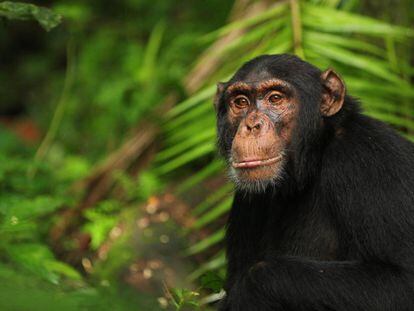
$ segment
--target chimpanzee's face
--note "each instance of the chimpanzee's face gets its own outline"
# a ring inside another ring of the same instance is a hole
[[[302,143],[310,144],[311,139],[302,139],[308,135],[307,130],[307,124],[318,124],[322,122],[323,118],[332,116],[340,110],[344,101],[345,93],[345,87],[339,76],[331,69],[322,72],[318,69],[294,56],[288,55],[266,55],[257,58],[247,63],[238,71],[229,82],[219,83],[215,103],[218,121],[218,132],[219,148],[229,164],[230,175],[238,188],[250,191],[260,191],[265,189],[268,185],[276,183],[283,179],[287,164],[293,158],[297,159],[304,147]]]
[[[253,74],[252,79],[230,83],[224,92],[224,103],[227,108],[226,118],[229,127],[235,130],[228,158],[230,169],[230,175],[237,185],[243,188],[258,190],[263,189],[270,183],[274,183],[282,177],[283,167],[287,160],[287,152],[298,112],[298,99],[295,94],[294,88],[285,81],[269,77],[256,81],[257,76]]]

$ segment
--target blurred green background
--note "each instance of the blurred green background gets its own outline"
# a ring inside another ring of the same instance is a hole
[[[97,1],[44,0],[27,3],[16,1],[0,2],[0,310],[209,310],[220,296],[225,273],[222,243],[226,215],[231,203],[232,186],[227,181],[224,165],[215,152],[215,117],[212,105],[216,82],[226,80],[244,62],[259,54],[294,53],[322,69],[332,67],[343,76],[349,92],[362,101],[365,113],[383,120],[414,141],[414,44],[414,0],[313,0],[267,1],[261,0],[157,1],[139,0]]]

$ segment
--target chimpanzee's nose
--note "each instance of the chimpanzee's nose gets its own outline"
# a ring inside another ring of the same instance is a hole
[[[264,121],[260,116],[256,115],[250,115],[252,116],[248,116],[245,121],[245,126],[248,133],[253,133],[257,135],[258,134],[262,131],[264,125]]]

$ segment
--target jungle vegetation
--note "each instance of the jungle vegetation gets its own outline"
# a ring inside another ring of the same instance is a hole
[[[0,310],[178,310],[209,309],[211,303],[219,298],[225,271],[222,244],[226,214],[231,204],[233,187],[226,178],[224,164],[215,151],[215,116],[212,101],[218,81],[225,81],[244,62],[260,54],[293,53],[323,69],[332,67],[343,76],[350,93],[361,100],[365,113],[385,121],[414,142],[414,56],[414,5],[413,1],[313,0],[156,1],[137,0],[102,1],[39,0],[28,3],[17,1],[0,2]]]

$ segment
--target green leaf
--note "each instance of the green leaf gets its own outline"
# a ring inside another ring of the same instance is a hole
[[[193,209],[192,213],[195,217],[199,215],[215,204],[221,200],[226,196],[230,195],[231,194],[233,189],[233,185],[229,183],[221,187],[210,195],[201,203]]]
[[[218,274],[211,271],[210,271],[206,273],[200,278],[200,280],[201,286],[206,289],[209,289],[216,293],[221,292],[219,291],[223,288],[224,282],[223,278],[221,278]]]
[[[208,260],[204,263],[197,269],[190,274],[188,278],[191,281],[193,281],[206,272],[216,270],[225,266],[226,262],[226,258],[225,253],[224,251],[221,251],[211,259]]]
[[[359,69],[361,69],[385,80],[387,80],[396,84],[402,83],[406,83],[390,70],[389,64],[385,61],[364,56],[348,50],[336,46],[330,45],[326,45],[324,46],[312,41],[307,42],[308,47],[312,49],[322,55],[329,58],[345,64],[349,66],[353,66]]]
[[[190,188],[201,182],[207,178],[221,171],[223,171],[224,165],[221,160],[213,160],[213,161],[196,173],[195,173],[185,181],[181,184],[179,186],[177,189],[177,193],[182,193],[186,191]]]
[[[208,129],[215,128],[215,124],[216,122],[214,114],[207,114],[201,118],[196,121],[198,122],[192,122],[172,132],[166,137],[166,141],[170,144],[176,144],[184,140],[189,138],[192,134],[202,132]],[[211,141],[216,140],[212,139]]]
[[[179,310],[183,310],[182,308],[187,306],[187,308],[191,306],[191,310],[195,310],[199,307],[199,303],[197,299],[200,293],[183,288],[172,288],[170,291],[172,295],[171,296],[172,302],[174,305],[177,311]]]
[[[20,219],[33,219],[50,213],[56,210],[61,207],[62,203],[64,202],[61,198],[57,198],[45,195],[46,196],[38,196],[32,199],[26,199],[15,197],[4,198],[0,203],[0,213],[4,214],[6,218],[11,217],[15,217],[19,220]]]
[[[212,85],[204,89],[178,105],[172,109],[167,113],[167,117],[174,117],[187,110],[193,107],[198,103],[208,98],[212,98],[216,90],[216,86]]]
[[[188,255],[193,255],[197,253],[199,253],[220,242],[224,239],[225,234],[225,230],[224,229],[220,229],[214,233],[204,239],[189,247],[185,253]]]
[[[198,219],[194,224],[193,226],[195,229],[199,229],[204,226],[210,223],[229,210],[233,201],[233,197],[229,197],[200,217]]]
[[[26,244],[9,245],[6,250],[8,255],[14,262],[28,270],[29,270],[33,273],[38,275],[52,283],[57,284],[59,280],[59,276],[53,269],[53,267],[49,266],[49,262],[55,262],[54,257],[52,253],[46,246],[40,244],[28,243],[24,243]]]
[[[381,37],[385,35],[390,35],[399,39],[409,36],[414,36],[414,30],[399,26],[392,25],[373,18],[322,6],[318,6],[304,3],[302,6],[304,11],[302,15],[303,17],[303,23],[305,27],[309,27],[320,31],[344,33],[355,33],[366,34]]]
[[[203,41],[208,41],[216,39],[218,37],[223,36],[232,31],[241,29],[253,26],[259,23],[269,19],[274,18],[281,15],[287,11],[288,7],[286,1],[277,4],[272,8],[267,9],[262,13],[255,15],[249,18],[240,19],[225,26],[207,35],[202,38]]]
[[[81,274],[71,266],[62,262],[54,260],[50,260],[52,261],[47,261],[47,266],[50,271],[54,272],[71,279],[76,280],[81,280],[82,278]]]
[[[201,132],[197,133],[192,136],[190,136],[185,140],[180,143],[174,145],[169,148],[162,151],[157,154],[156,161],[164,161],[167,159],[182,153],[190,148],[198,145],[203,143],[207,141],[211,141],[215,139],[216,132],[214,127],[212,128],[208,128]]]
[[[184,126],[188,123],[192,123],[194,119],[202,118],[207,114],[213,114],[213,108],[212,99],[209,99],[206,103],[202,103],[194,107],[185,113],[173,118],[166,123],[163,127],[165,131],[171,132]]]
[[[46,31],[49,31],[60,24],[62,19],[61,15],[55,13],[49,9],[31,4],[26,3],[12,2],[6,1],[0,3],[0,17],[4,17],[13,20],[28,20],[33,19],[37,21]]]
[[[165,174],[169,172],[194,160],[211,153],[215,150],[215,142],[208,142],[193,149],[185,153],[161,166],[153,170],[159,174]]]
[[[263,24],[242,36],[234,40],[229,43],[222,49],[216,51],[212,51],[212,53],[219,55],[227,53],[231,53],[236,50],[244,48],[246,46],[254,44],[255,45],[269,34],[275,35],[277,32],[279,30],[289,22],[291,22],[285,17],[280,17],[282,18],[275,19]]]
[[[306,46],[306,42],[316,42],[320,45],[324,46],[327,45],[334,45],[338,46],[352,50],[357,50],[370,53],[380,57],[385,58],[386,54],[385,50],[375,45],[360,39],[356,39],[354,38],[325,33],[310,31],[304,33],[303,39]]]
[[[156,62],[158,53],[161,46],[163,36],[165,29],[165,23],[162,21],[155,26],[152,32],[147,45],[146,48],[142,65],[140,67],[138,74],[138,81],[143,82],[149,81],[153,79],[156,71]]]

